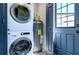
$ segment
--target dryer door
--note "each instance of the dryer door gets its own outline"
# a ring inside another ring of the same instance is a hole
[[[27,23],[30,19],[30,12],[29,5],[24,5],[15,3],[15,4],[12,5],[10,9],[10,14],[15,21],[19,23]]]
[[[30,41],[31,40],[25,37],[21,37],[17,39],[16,39],[11,45],[9,49],[10,56],[11,55],[27,55],[30,51],[32,47],[32,42]]]

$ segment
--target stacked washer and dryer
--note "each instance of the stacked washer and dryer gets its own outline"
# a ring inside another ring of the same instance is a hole
[[[7,47],[8,53],[10,55],[29,55],[33,54],[34,43],[33,40],[33,4],[28,3],[24,4],[26,3],[22,4],[16,3],[10,3],[8,4],[7,5],[7,15],[8,19],[7,20],[8,24],[7,22],[8,26],[8,30],[7,28],[8,35],[7,33],[8,37],[8,40],[7,43],[8,41],[7,45],[8,49]]]

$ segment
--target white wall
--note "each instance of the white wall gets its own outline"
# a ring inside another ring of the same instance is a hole
[[[39,4],[37,3],[35,3],[34,6],[34,15],[35,17],[38,13],[38,8]]]
[[[41,17],[43,19],[40,19],[44,21],[46,17],[46,4],[44,3],[35,3],[34,6],[34,13],[35,17],[36,15]]]

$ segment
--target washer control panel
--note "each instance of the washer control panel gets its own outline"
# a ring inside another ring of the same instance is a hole
[[[31,33],[29,32],[22,32],[21,35],[29,35]]]

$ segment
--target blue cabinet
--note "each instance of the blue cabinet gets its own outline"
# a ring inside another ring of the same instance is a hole
[[[4,18],[3,25],[3,54],[6,55],[7,53],[7,4],[5,4],[7,3],[3,4],[3,10],[4,8],[3,12],[4,10],[3,14]]]
[[[6,14],[7,10],[6,12],[7,8],[6,10],[7,6],[6,8],[7,5],[2,3],[0,3],[0,55],[6,55],[7,53],[7,12]]]
[[[51,52],[52,55],[53,49],[53,4],[49,3],[51,4],[47,4],[46,13],[46,41],[47,47],[49,54]]]
[[[0,4],[0,54],[3,54],[2,49],[3,51],[3,6],[4,5]]]

